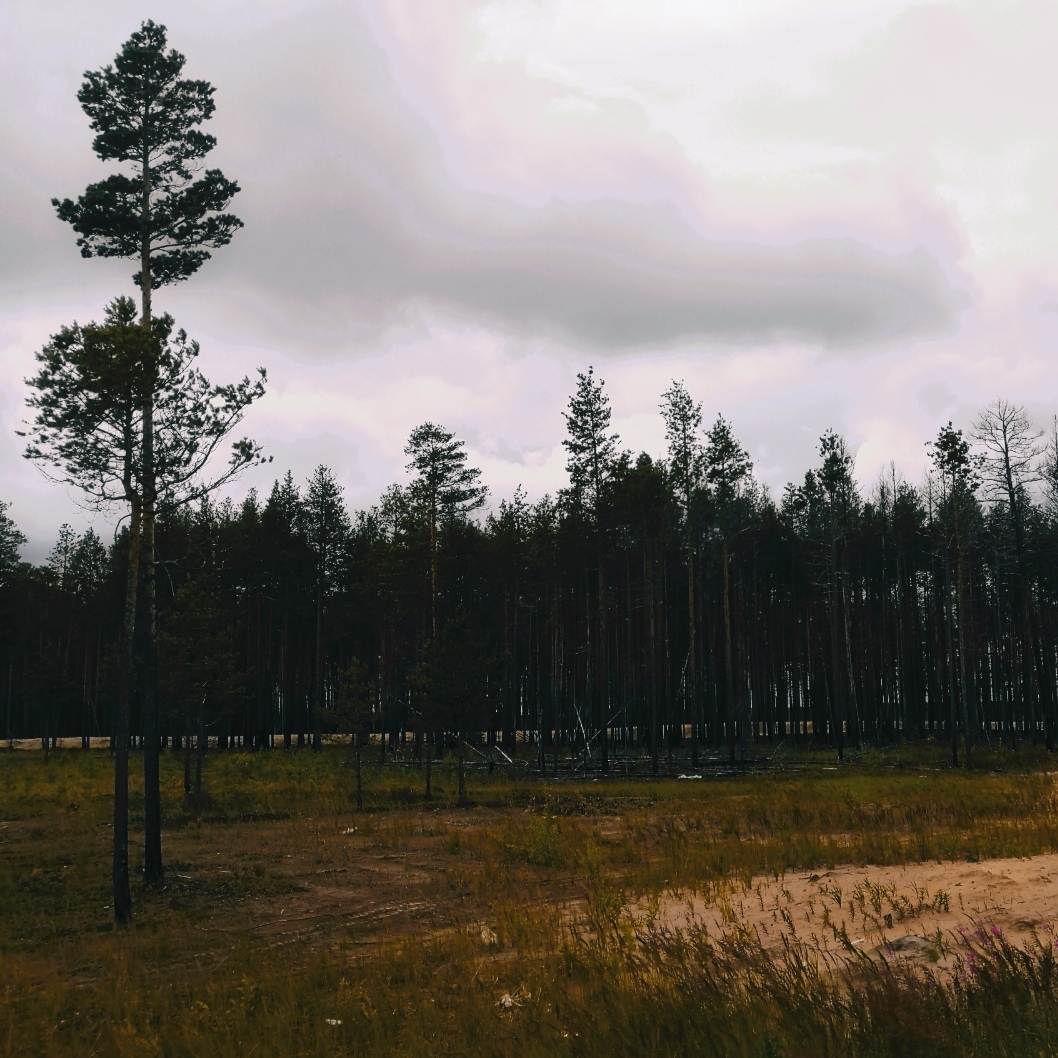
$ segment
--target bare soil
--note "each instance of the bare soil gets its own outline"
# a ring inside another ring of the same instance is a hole
[[[978,862],[921,863],[890,867],[846,866],[827,871],[789,874],[782,878],[755,878],[750,886],[737,886],[709,900],[669,894],[653,909],[637,903],[632,910],[640,916],[655,915],[659,926],[684,929],[695,922],[717,935],[728,935],[743,927],[755,933],[766,949],[779,950],[785,938],[795,937],[826,955],[844,958],[854,949],[887,958],[914,959],[949,967],[958,956],[955,949],[960,935],[1000,935],[1022,947],[1035,936],[1043,943],[1056,943],[1054,931],[1058,926],[1058,854],[1019,859],[995,859]]]

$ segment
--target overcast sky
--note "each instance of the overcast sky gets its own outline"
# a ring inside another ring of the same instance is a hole
[[[865,488],[891,458],[913,482],[924,471],[925,444],[948,419],[968,429],[978,408],[998,396],[1026,405],[1041,427],[1058,411],[1058,260],[1058,3],[1002,0],[933,3],[875,0],[190,0],[175,2],[4,0],[0,25],[0,494],[31,541],[25,557],[42,560],[60,524],[110,526],[21,458],[25,389],[35,350],[65,322],[95,320],[110,297],[133,292],[129,263],[80,259],[72,231],[55,218],[49,199],[75,195],[111,171],[90,152],[91,131],[75,97],[84,71],[105,65],[145,17],[165,24],[191,75],[216,85],[218,147],[208,160],[243,186],[232,207],[247,227],[189,282],[161,291],[155,301],[202,343],[202,367],[217,382],[266,366],[270,391],[245,424],[276,461],[242,480],[264,492],[288,466],[301,481],[322,461],[335,470],[351,506],[367,506],[404,473],[403,445],[414,426],[430,419],[458,433],[496,498],[522,484],[533,499],[564,484],[563,411],[577,373],[592,363],[606,383],[624,446],[664,454],[658,399],[672,379],[683,379],[710,421],[723,411],[774,491],[813,465],[818,436],[830,426],[848,437]]]

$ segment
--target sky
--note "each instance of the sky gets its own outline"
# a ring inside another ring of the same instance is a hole
[[[777,494],[816,462],[819,435],[831,427],[847,437],[865,491],[891,459],[911,482],[925,472],[926,444],[949,419],[969,433],[978,410],[998,397],[1023,405],[1041,428],[1058,412],[1058,135],[1058,6],[1051,0],[435,0],[180,0],[6,1],[0,14],[0,498],[29,540],[23,556],[41,562],[63,521],[109,536],[120,512],[95,512],[23,458],[26,384],[36,352],[61,325],[98,319],[107,300],[132,290],[130,262],[80,258],[72,231],[55,218],[51,197],[73,197],[112,171],[90,151],[91,131],[75,97],[84,71],[104,66],[146,17],[167,25],[170,44],[187,56],[186,74],[215,84],[217,147],[207,160],[243,187],[232,206],[246,227],[189,281],[157,292],[155,304],[202,344],[201,368],[218,383],[266,367],[270,389],[243,424],[275,460],[235,486],[264,493],[288,467],[302,483],[320,462],[332,468],[351,508],[370,506],[390,483],[406,480],[404,444],[415,425],[433,420],[460,436],[496,500],[522,486],[532,500],[565,484],[564,409],[581,370],[603,377],[623,446],[665,455],[659,396],[682,379],[710,423],[722,412],[754,460],[758,478]]]

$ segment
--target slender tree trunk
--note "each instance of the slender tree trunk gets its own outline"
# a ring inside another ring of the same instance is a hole
[[[204,712],[204,699],[199,703],[198,718],[198,729],[196,749],[195,786],[195,801],[197,806],[201,806],[203,761],[207,748],[207,739]]]
[[[830,556],[829,613],[833,708],[835,730],[834,734],[838,760],[842,761],[844,757],[845,732],[844,728],[846,716],[845,699],[845,683],[842,671],[841,660],[842,653],[839,643],[839,606],[837,576],[836,538],[832,529],[830,545]]]
[[[316,705],[313,711],[313,725],[312,748],[314,752],[319,752],[321,748],[321,713],[325,705],[324,694],[323,604],[323,570],[321,566],[317,582],[316,617],[315,695]]]
[[[437,596],[438,574],[437,549],[437,519],[436,500],[432,500],[431,504],[430,517],[430,545],[431,567],[431,620],[432,637],[435,642],[438,635]]]
[[[114,725],[114,798],[112,878],[114,917],[119,924],[127,923],[131,918],[132,908],[129,881],[128,819],[128,776],[129,720],[133,667],[133,649],[138,589],[139,562],[142,524],[142,506],[137,496],[132,500],[125,610],[121,641],[121,670]]]
[[[972,768],[972,747],[975,735],[973,718],[976,711],[972,703],[973,689],[968,663],[968,640],[966,629],[969,617],[969,609],[966,598],[964,559],[960,546],[958,557],[957,582],[958,604],[959,676],[964,728],[965,768]]]
[[[157,700],[157,626],[155,534],[157,489],[154,444],[154,396],[156,385],[156,360],[153,340],[151,307],[152,279],[150,264],[150,159],[145,146],[143,156],[141,261],[142,325],[145,331],[149,373],[144,395],[142,430],[143,543],[144,553],[144,603],[146,614],[145,656],[141,697],[143,746],[145,823],[144,834],[144,879],[149,884],[159,883],[164,877],[161,837],[160,757]]]
[[[356,789],[356,801],[358,810],[363,810],[362,771],[362,739],[359,733],[354,736],[355,742]]]
[[[647,594],[648,643],[647,652],[648,664],[646,673],[649,687],[650,719],[651,774],[655,777],[659,775],[659,725],[656,620],[657,605],[655,587],[654,557],[652,543],[648,543],[644,549],[644,583]]]
[[[191,769],[193,726],[194,725],[191,701],[187,699],[185,707],[185,734],[183,751],[183,783],[185,803],[190,804],[192,790],[191,781]]]
[[[947,669],[949,684],[949,718],[952,764],[953,768],[959,768],[957,729],[957,707],[955,669],[955,638],[953,626],[950,574],[950,559],[946,586],[945,595],[944,612],[948,629],[948,662]]]
[[[144,833],[144,881],[148,884],[157,884],[164,880],[164,869],[161,837],[162,821],[160,785],[160,739],[157,697],[157,633],[155,538],[154,504],[152,500],[144,503],[150,512],[144,523],[144,548],[145,554],[144,597],[146,614],[145,659],[141,692],[143,745],[145,826]]]
[[[605,567],[601,530],[597,539],[598,587],[597,651],[598,656],[596,690],[598,697],[598,725],[601,744],[601,774],[609,775],[609,752],[608,723],[610,678],[608,660],[606,625],[606,595],[607,591]]]
[[[688,498],[686,516],[687,521],[686,546],[686,553],[688,584],[688,645],[686,687],[688,712],[691,723],[691,769],[697,769],[699,761],[699,741],[700,735],[696,651],[695,572],[693,538],[691,523],[690,501]]]
[[[738,711],[735,706],[736,692],[733,663],[730,593],[729,550],[726,529],[722,535],[722,552],[721,556],[724,627],[725,699],[725,737],[727,744],[729,763],[734,763],[736,758],[736,719]]]

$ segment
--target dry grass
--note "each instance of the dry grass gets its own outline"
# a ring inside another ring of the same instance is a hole
[[[422,775],[412,769],[366,767],[366,811],[355,812],[344,749],[321,753],[217,754],[207,761],[207,799],[193,812],[181,803],[178,761],[163,762],[168,880],[161,890],[135,889],[134,922],[121,932],[111,927],[108,885],[110,770],[105,752],[0,755],[0,1055],[659,1054],[1050,1054],[1057,1050],[1058,1001],[1052,946],[1018,949],[989,934],[952,940],[960,972],[914,969],[880,959],[833,963],[810,946],[789,940],[779,953],[764,950],[734,916],[722,935],[699,924],[675,931],[649,912],[634,919],[628,908],[657,908],[662,896],[689,894],[716,903],[729,891],[794,869],[1058,852],[1055,788],[1044,755],[997,756],[971,776],[940,769],[943,749],[922,748],[864,759],[839,771],[809,760],[803,770],[716,781],[560,782],[474,773],[467,808],[456,807],[454,769],[436,769],[433,804],[421,802]],[[864,908],[888,896],[862,890]]]

